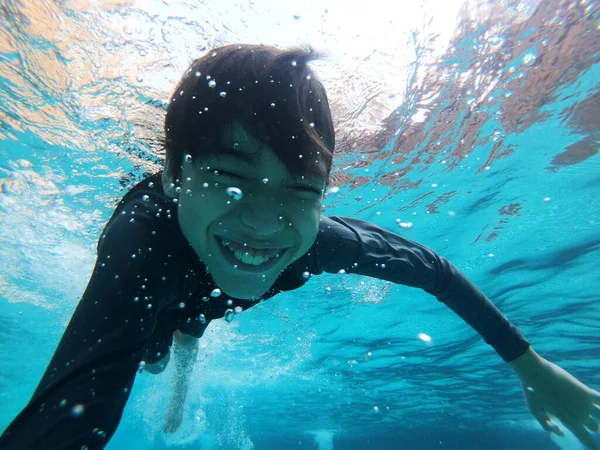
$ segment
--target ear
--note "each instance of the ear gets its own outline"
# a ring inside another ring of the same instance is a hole
[[[167,158],[165,161],[165,166],[162,175],[162,179],[163,189],[166,195],[172,199],[178,198],[178,196],[175,190],[176,184],[176,179],[175,175],[174,164],[172,158]]]

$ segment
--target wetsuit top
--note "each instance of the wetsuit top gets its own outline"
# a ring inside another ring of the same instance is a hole
[[[258,302],[231,298],[224,295],[213,299],[210,294],[217,286],[179,229],[176,204],[163,193],[159,174],[140,182],[120,202],[99,240],[97,261],[88,285],[49,365],[30,402],[0,438],[0,450],[103,448],[117,427],[146,347],[158,322],[165,318],[178,324],[182,331],[199,337],[211,320],[221,318],[237,306],[246,309]],[[300,288],[306,281],[305,272],[312,274],[347,272],[381,279],[423,289],[448,306],[470,325],[508,362],[527,351],[528,343],[520,333],[468,279],[444,258],[427,248],[368,222],[346,217],[326,217],[322,216],[317,240],[306,254],[285,269],[262,299],[266,299],[280,292]]]

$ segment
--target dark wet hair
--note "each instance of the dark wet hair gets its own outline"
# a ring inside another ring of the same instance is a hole
[[[318,57],[312,49],[291,49],[285,50],[270,46],[252,45],[228,45],[213,50],[193,62],[179,83],[170,100],[165,121],[166,156],[173,168],[176,177],[180,176],[184,155],[189,154],[195,157],[219,152],[219,133],[223,127],[235,121],[239,122],[256,138],[270,146],[291,173],[319,175],[327,179],[331,166],[334,148],[334,128],[324,86],[306,64]]]

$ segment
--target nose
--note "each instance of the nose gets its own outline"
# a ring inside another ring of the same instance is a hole
[[[265,198],[256,197],[246,200],[242,206],[240,214],[240,219],[243,225],[247,226],[256,236],[267,236],[275,234],[283,230],[285,226],[285,221],[282,212],[282,208],[275,198]]]

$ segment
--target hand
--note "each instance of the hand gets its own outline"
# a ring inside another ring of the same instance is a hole
[[[175,403],[172,403],[167,412],[165,418],[164,433],[175,433],[181,425],[183,418],[183,403],[179,402]]]
[[[600,392],[586,386],[560,367],[540,357],[530,348],[527,353],[514,362],[510,363],[520,377],[527,405],[534,416],[544,429],[560,436],[564,436],[564,432],[549,416],[555,417],[580,440],[584,446],[589,449],[600,450],[600,442],[593,437],[590,432],[600,432]]]

